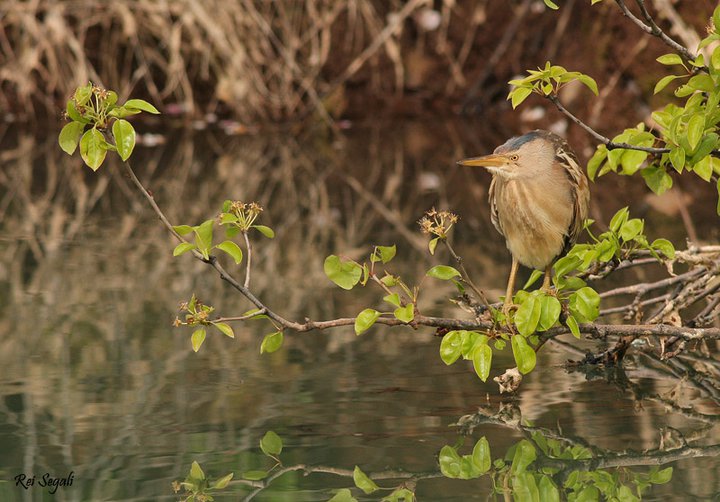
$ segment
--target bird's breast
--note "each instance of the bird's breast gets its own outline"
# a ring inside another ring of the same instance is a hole
[[[548,177],[542,180],[532,178],[507,180],[497,179],[495,189],[495,204],[501,232],[506,239],[509,250],[516,259],[525,266],[541,270],[550,264],[562,251],[567,233],[573,217],[573,202],[570,182],[564,177]]]

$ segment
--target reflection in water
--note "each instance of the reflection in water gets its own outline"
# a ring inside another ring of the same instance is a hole
[[[45,142],[7,131],[0,156],[0,365],[0,500],[43,500],[45,487],[15,487],[15,475],[65,477],[74,472],[73,486],[59,488],[53,500],[174,500],[170,482],[187,474],[194,459],[213,480],[233,471],[235,477],[223,491],[229,501],[251,494],[240,480],[241,472],[268,468],[258,443],[268,429],[283,437],[282,465],[324,466],[348,474],[357,465],[383,487],[398,486],[405,478],[375,479],[375,473],[398,471],[422,478],[414,488],[420,500],[485,500],[493,487],[488,474],[466,481],[443,477],[437,454],[457,441],[457,430],[447,427],[477,409],[499,409],[495,387],[482,385],[468,368],[445,367],[437,356],[438,344],[430,332],[377,328],[357,339],[350,330],[289,336],[281,352],[259,357],[259,343],[267,329],[255,323],[236,327],[236,340],[211,335],[198,355],[190,351],[189,333],[171,329],[178,303],[194,292],[231,316],[250,307],[194,260],[171,257],[172,243],[115,165],[94,174],[60,152],[51,134]],[[163,149],[138,148],[135,167],[173,222],[197,224],[217,213],[224,199],[258,200],[266,209],[262,219],[276,230],[277,238],[256,243],[252,289],[288,317],[330,318],[355,314],[375,298],[359,292],[340,292],[322,274],[325,255],[341,251],[352,257],[366,254],[372,244],[398,243],[397,273],[416,278],[443,257],[429,258],[414,223],[431,206],[451,208],[462,216],[455,234],[458,250],[479,285],[502,287],[509,259],[484,210],[488,180],[479,173],[454,169],[452,160],[487,150],[448,125],[426,129],[413,124],[394,129],[358,129],[337,144],[322,138],[193,136],[178,130]],[[669,483],[649,487],[645,499],[711,497],[719,492],[717,445],[720,395],[716,376],[720,366],[710,353],[681,356],[669,364],[639,356],[629,361],[626,374],[564,372],[567,351],[559,346],[542,354],[542,364],[528,377],[509,418],[488,412],[461,420],[468,444],[457,450],[460,460],[485,436],[494,461],[504,458],[510,467],[523,439],[535,448],[536,462],[526,464],[538,488],[545,475],[565,487],[560,461],[568,445],[580,444],[593,458],[573,469],[588,472],[623,466],[637,476],[649,475],[648,463],[674,468]],[[353,487],[351,476],[295,471],[284,474],[256,494],[255,500],[328,500],[336,490]],[[621,183],[607,196],[596,186],[597,219],[618,209],[617,199],[631,199],[635,188]],[[666,223],[662,233],[675,241],[685,234],[685,224],[639,204],[649,224]],[[445,302],[450,291],[441,287],[424,290],[420,307],[429,313],[455,307]],[[701,219],[708,205],[699,204],[693,227],[702,238],[715,238],[713,225]],[[561,442],[546,451],[540,436]],[[699,199],[702,188],[688,187],[688,194]],[[611,464],[625,457],[635,463]],[[554,462],[540,463],[543,454]]]

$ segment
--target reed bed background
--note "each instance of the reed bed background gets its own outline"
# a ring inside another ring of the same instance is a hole
[[[168,112],[194,117],[212,113],[231,117],[245,124],[315,116],[328,122],[331,117],[369,115],[392,103],[391,111],[406,114],[465,109],[477,111],[498,98],[504,98],[508,79],[549,59],[580,71],[586,71],[617,91],[619,77],[637,79],[642,89],[652,85],[648,69],[636,68],[637,63],[650,61],[664,49],[644,51],[647,45],[656,46],[622,17],[612,1],[592,7],[584,0],[566,0],[558,12],[547,11],[541,0],[494,1],[488,0],[120,0],[4,0],[0,5],[0,114],[15,120],[41,122],[44,117],[56,117],[70,91],[89,80],[118,90],[121,96],[146,97]],[[688,43],[706,23],[713,1],[678,2],[654,0],[649,3],[684,42]]]

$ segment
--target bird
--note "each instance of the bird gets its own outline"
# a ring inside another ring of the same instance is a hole
[[[583,229],[590,202],[590,194],[588,180],[578,162],[576,155],[565,139],[550,131],[536,130],[511,138],[488,155],[464,159],[457,162],[461,166],[477,166],[486,168],[492,175],[489,196],[491,220],[497,231],[505,238],[507,246],[512,256],[512,261],[503,308],[506,315],[512,308],[514,284],[519,265],[544,271],[543,291],[550,292],[552,266],[556,260],[568,252],[576,242]]]

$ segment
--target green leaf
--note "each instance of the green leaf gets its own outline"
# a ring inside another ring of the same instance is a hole
[[[362,490],[366,494],[371,494],[379,489],[378,485],[373,481],[356,465],[353,472],[353,480],[356,486]]]
[[[595,290],[589,287],[585,287],[578,290],[570,295],[569,300],[568,307],[572,315],[580,323],[592,322],[598,317],[599,313],[600,296]]]
[[[697,114],[692,116],[688,123],[687,130],[687,138],[691,148],[693,150],[697,147],[703,135],[705,127],[705,119],[701,114]]]
[[[693,171],[706,182],[710,181],[712,177],[713,171],[711,156],[707,155],[701,160],[692,167]]]
[[[523,289],[527,289],[528,288],[533,284],[541,277],[543,276],[543,272],[539,270],[533,270],[529,278],[523,287]]]
[[[428,246],[430,254],[433,255],[435,251],[440,238],[441,237],[435,237],[429,241]]]
[[[440,345],[440,357],[446,365],[451,365],[459,358],[462,353],[462,332],[455,330],[449,332],[444,335]]]
[[[523,374],[527,374],[533,370],[536,364],[536,353],[527,343],[526,339],[521,335],[513,335],[511,341],[512,349],[514,358],[519,371]]]
[[[673,53],[669,53],[661,56],[655,60],[664,65],[683,65],[682,58],[677,54]]]
[[[82,122],[72,121],[62,128],[58,138],[59,145],[63,151],[70,155],[72,155],[76,149],[85,126]]]
[[[67,103],[66,110],[67,118],[68,116],[71,120],[79,122],[83,124],[86,124],[90,123],[90,120],[81,115],[77,109],[75,105],[75,101],[71,98]]]
[[[551,9],[556,10],[560,8],[551,0],[544,0],[545,5]]]
[[[131,155],[135,145],[136,139],[135,131],[132,125],[126,120],[121,119],[115,121],[112,127],[112,131],[118,153],[123,161],[126,161]]]
[[[642,169],[641,174],[647,185],[655,194],[660,195],[672,187],[673,183],[672,177],[666,172],[664,168],[652,166]]]
[[[85,132],[80,140],[80,153],[83,160],[89,167],[95,171],[101,166],[106,156],[107,150],[105,147],[106,143],[102,134],[97,129],[93,128]]]
[[[191,341],[194,352],[198,352],[199,349],[203,343],[206,337],[206,332],[205,328],[201,327],[194,331],[191,337]]]
[[[338,490],[336,494],[331,498],[327,502],[359,502],[352,495],[350,490],[346,488]]]
[[[672,165],[678,173],[681,173],[685,165],[686,156],[684,148],[678,147],[673,147],[669,153],[669,158]]]
[[[598,87],[596,82],[593,78],[589,76],[584,74],[577,75],[577,79],[586,86],[597,96],[598,94]]]
[[[118,107],[114,108],[108,112],[108,116],[118,118],[123,118],[141,113],[141,111],[136,109],[129,109],[123,106]]]
[[[443,280],[449,280],[454,277],[461,276],[460,272],[454,268],[449,266],[442,265],[438,265],[433,267],[427,272],[427,276]]]
[[[146,101],[141,99],[130,99],[124,103],[123,107],[130,110],[139,110],[147,112],[153,114],[158,114],[160,113],[153,105]]]
[[[491,347],[486,342],[476,345],[472,353],[472,360],[475,371],[479,378],[484,382],[486,382],[491,368],[492,358],[493,353]]]
[[[402,486],[396,489],[389,495],[380,500],[382,502],[415,502],[416,500],[415,493],[409,489]]]
[[[574,316],[570,315],[567,316],[566,323],[567,327],[568,327],[575,338],[579,339],[581,338],[581,334],[580,332],[578,323]]]
[[[92,94],[92,84],[88,83],[86,86],[82,86],[77,88],[74,94],[74,100],[78,106],[83,106],[89,101]]]
[[[222,489],[226,488],[231,480],[233,479],[234,473],[230,472],[232,473],[230,473],[214,482],[211,486],[211,488],[216,489]]]
[[[265,455],[270,456],[278,456],[281,452],[283,447],[283,443],[281,439],[275,432],[271,431],[267,431],[263,437],[260,442],[260,447]]]
[[[713,80],[708,74],[701,73],[690,78],[687,85],[691,88],[697,90],[705,92],[713,92],[715,89],[715,85]]]
[[[261,354],[266,353],[272,353],[276,351],[281,347],[283,342],[284,336],[282,331],[278,331],[273,333],[265,335],[265,336],[261,344],[260,351]]]
[[[193,480],[201,481],[205,479],[205,475],[202,469],[196,460],[191,463],[190,476]]]
[[[247,480],[254,481],[258,481],[263,479],[268,476],[268,472],[260,470],[250,470],[252,471],[247,471],[242,474],[242,477]]]
[[[652,473],[650,477],[650,482],[654,484],[664,484],[669,482],[672,478],[673,471],[673,467],[669,467],[662,470]]]
[[[544,294],[540,296],[539,301],[541,307],[541,311],[537,331],[545,331],[551,328],[558,321],[561,311],[561,305],[559,301],[555,296]]]
[[[539,500],[543,502],[560,502],[560,494],[558,489],[548,475],[543,474],[538,484],[539,496]]]
[[[205,256],[210,249],[212,245],[212,241],[214,220],[207,220],[198,226],[193,228],[196,235],[196,243],[199,250],[200,250]]]
[[[622,166],[622,175],[634,175],[648,156],[647,152],[627,149],[623,152],[620,158],[620,163]]]
[[[188,225],[179,225],[177,226],[173,226],[173,228],[179,235],[183,236],[188,234],[192,232],[194,228]]]
[[[514,319],[516,325],[519,333],[524,336],[528,336],[536,331],[540,319],[541,311],[541,306],[536,294],[531,294],[523,301],[515,314]]]
[[[401,302],[398,293],[394,293],[384,296],[383,300],[397,307],[401,307]]]
[[[173,256],[178,256],[196,248],[195,244],[190,243],[186,242],[182,242],[175,247],[173,251]]]
[[[457,452],[453,447],[446,445],[441,450],[439,454],[439,461],[441,473],[448,478],[459,478],[461,474],[461,459]]]
[[[491,456],[490,447],[486,437],[483,437],[478,440],[473,449],[472,456],[472,461],[479,473],[479,474],[483,474],[490,470],[492,460]]]
[[[222,332],[222,333],[231,338],[234,338],[235,336],[234,332],[230,325],[226,324],[228,323],[216,322],[218,323],[213,323],[214,326]]]
[[[720,70],[720,46],[719,46],[714,49],[710,59],[711,65],[715,70]]]
[[[251,228],[255,228],[257,230],[263,235],[268,238],[272,239],[276,236],[275,235],[274,231],[269,227],[264,225],[252,225]]]
[[[396,254],[396,245],[390,246],[377,246],[376,248],[381,260],[383,264],[385,264],[392,260]]]
[[[643,232],[644,225],[643,221],[637,218],[632,218],[623,224],[622,228],[620,230],[619,234],[622,240],[626,242],[633,240],[633,239]]]
[[[654,240],[650,247],[653,249],[659,251],[665,255],[668,259],[674,259],[675,253],[675,249],[673,245],[669,240],[662,238]]]
[[[528,466],[536,460],[537,454],[535,447],[528,440],[524,439],[517,443],[513,456],[511,468],[511,472],[516,474],[525,472]]]
[[[678,78],[681,78],[681,76],[675,75],[667,75],[659,80],[655,86],[653,93],[656,94],[665,88],[669,83]]]
[[[396,277],[386,273],[386,275],[379,280],[386,286],[389,287],[397,286],[398,282]]]
[[[618,210],[611,220],[609,224],[609,228],[615,233],[619,232],[619,231],[622,226],[627,220],[629,213],[628,207],[627,206],[619,210]]]
[[[373,309],[368,308],[359,313],[355,320],[354,328],[356,335],[359,335],[366,331],[374,324],[381,314],[381,313]]]
[[[526,87],[517,87],[511,91],[508,95],[508,99],[510,99],[513,109],[517,108],[533,91],[533,87]]]
[[[329,255],[324,262],[324,271],[328,278],[341,288],[348,290],[352,289],[359,281],[362,274],[362,267],[351,261],[342,261],[337,255]]]
[[[411,322],[414,318],[414,304],[410,303],[404,307],[399,307],[394,310],[394,316],[399,320],[403,322],[407,323]]]
[[[595,152],[589,161],[588,160],[587,169],[588,177],[592,180],[594,180],[596,176],[598,170],[607,158],[608,154],[607,146],[601,144],[597,148]]]
[[[232,257],[236,264],[241,264],[243,257],[243,253],[240,247],[236,243],[232,241],[227,240],[215,246],[226,253]]]

